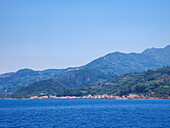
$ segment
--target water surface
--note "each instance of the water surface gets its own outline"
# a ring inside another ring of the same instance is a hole
[[[170,128],[170,100],[123,100],[101,99],[41,99],[31,100],[25,99],[27,100],[0,100],[0,128],[33,128],[90,128]]]

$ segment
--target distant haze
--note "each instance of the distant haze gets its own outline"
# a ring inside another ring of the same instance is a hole
[[[100,0],[49,0],[51,1],[45,0],[1,0],[0,3],[0,74],[7,72],[12,72],[22,68],[30,68],[36,70],[40,70],[52,68],[64,68],[84,65],[97,58],[105,55],[109,53],[118,51],[127,53],[132,52],[141,52],[147,48],[157,47],[158,48],[162,48],[169,44],[170,44],[170,0]]]

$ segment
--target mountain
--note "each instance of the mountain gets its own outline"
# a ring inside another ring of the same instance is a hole
[[[67,88],[62,84],[57,81],[56,81],[53,79],[46,79],[48,80],[43,80],[30,84],[24,86],[20,88],[14,93],[13,92],[12,97],[19,98],[26,97],[24,98],[29,97],[33,95],[57,95],[57,94],[62,92],[62,91]]]
[[[146,55],[152,58],[156,59],[156,61],[164,65],[168,65],[167,64],[169,65],[170,61],[170,45],[169,45],[164,48],[155,48],[147,49],[142,52],[143,55]]]
[[[79,88],[73,88],[71,89],[67,87],[59,82],[53,79],[43,80],[32,84],[26,85],[17,90],[11,97],[18,98],[28,98],[32,96],[40,96],[44,95],[49,96],[47,95],[66,96],[74,96],[93,95],[106,94],[111,95],[115,95],[119,96],[126,95],[126,96],[132,93],[150,97],[150,96],[162,98],[170,98],[170,66],[166,66],[166,67],[159,69],[154,69],[142,72],[143,73],[134,73],[122,75],[115,79],[110,82],[105,83],[94,86],[83,87]]]
[[[36,71],[29,69],[23,69],[19,70],[16,72],[1,74],[0,77],[0,97],[7,94],[10,94],[17,90],[18,88],[27,84],[33,83],[37,81],[53,78],[54,79],[56,79],[62,76],[75,70],[77,69],[75,68],[69,68],[67,69],[49,69],[41,71]]]
[[[9,96],[7,97],[16,98],[30,98],[32,96],[46,96],[44,95],[48,96],[50,95],[61,96],[79,96],[83,94],[79,89],[74,89],[76,88],[72,89],[68,88],[67,87],[56,80],[52,79],[46,79],[48,80],[43,80],[30,84],[28,84],[19,88],[19,89]]]
[[[164,48],[155,48],[147,49],[141,53],[131,53],[127,54],[118,52],[110,53],[103,57],[101,57],[91,62],[86,65],[80,67],[64,69],[49,69],[41,71],[36,71],[29,69],[22,69],[16,72],[3,74],[0,75],[0,96],[10,94],[16,91],[19,87],[42,80],[53,78],[53,79],[57,80],[65,85],[69,88],[81,87],[94,85],[108,81],[112,78],[116,78],[116,77],[127,73],[140,72],[150,69],[160,68],[166,65],[170,65],[170,45],[169,45]]]
[[[156,61],[156,59],[146,55],[136,53],[124,54],[126,53],[114,52],[116,53],[112,53],[98,59],[93,61],[85,66],[86,68],[95,69],[101,70],[102,72],[107,73],[112,73],[116,75],[121,75],[126,73],[137,72],[142,72],[142,71],[154,68],[159,68],[163,66],[164,65]],[[170,62],[169,63],[170,65]]]
[[[84,66],[85,68],[96,69],[97,69],[106,73],[110,73],[110,72],[116,75],[120,75],[128,73],[137,72],[141,72],[149,69],[160,68],[167,65],[170,65],[170,45],[169,45],[164,48],[153,48],[144,50],[142,53],[131,53],[127,54],[119,52],[110,53],[103,57],[101,57],[95,60]]]
[[[74,88],[90,86],[95,85],[101,83],[103,83],[117,77],[115,74],[115,76],[111,74],[106,74],[100,71],[101,70],[91,69],[84,68],[77,70],[61,77],[58,79],[56,79],[67,87],[70,88]]]
[[[170,66],[166,66],[166,67],[159,69],[154,69],[150,70],[140,73],[136,73],[126,74],[119,77],[115,79],[111,82],[105,83],[99,85],[81,88],[80,91],[87,92],[83,95],[89,95],[89,94],[93,95],[104,94],[109,94],[122,96],[123,95],[128,95],[131,93],[133,93],[148,96],[152,96],[162,98],[170,98]]]

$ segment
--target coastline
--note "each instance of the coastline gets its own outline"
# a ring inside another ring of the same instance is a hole
[[[50,95],[48,96],[43,95],[45,96],[32,96],[28,98],[0,98],[1,99],[108,99],[123,100],[136,99],[141,100],[139,99],[143,100],[147,99],[150,100],[148,99],[152,100],[157,99],[155,100],[160,99],[170,99],[170,97],[166,98],[154,97],[145,96],[141,95],[142,96],[135,94],[130,94],[127,96],[122,95],[124,96],[116,96],[104,94],[102,95],[95,95],[91,96],[93,95],[81,96],[63,96],[59,97]]]

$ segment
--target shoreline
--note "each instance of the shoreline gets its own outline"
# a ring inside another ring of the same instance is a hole
[[[109,95],[105,94],[99,95],[89,95],[91,94],[84,96],[59,96],[59,97],[52,95],[50,95],[46,96],[48,95],[36,96],[32,96],[28,98],[0,98],[1,99],[115,99],[119,100],[117,99],[121,100],[126,99],[124,100],[129,99],[143,99],[141,100],[146,99],[170,99],[170,97],[163,98],[155,97],[151,97],[142,95],[132,94],[127,95],[129,96],[122,95],[124,96]]]
[[[162,99],[158,98],[160,99],[111,99],[101,98],[101,100],[105,100],[103,99],[108,100],[170,100],[169,98],[165,99],[167,98]],[[21,99],[17,98],[0,98],[0,100],[45,100],[43,99],[37,99],[23,98],[19,98]],[[44,99],[47,100],[69,100],[67,99],[53,99],[47,98],[49,99]],[[83,98],[79,99],[77,99],[78,100],[82,100]],[[76,99],[70,99],[72,100],[76,100]],[[84,99],[87,100],[89,99]],[[91,97],[91,99],[92,99],[92,98]],[[96,100],[97,100],[97,99],[96,98]]]

